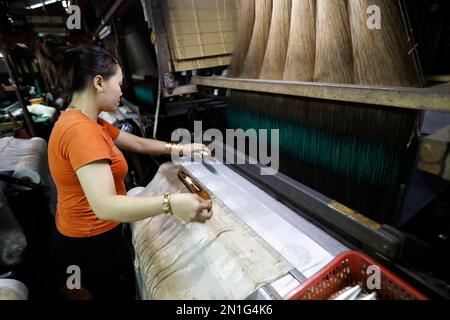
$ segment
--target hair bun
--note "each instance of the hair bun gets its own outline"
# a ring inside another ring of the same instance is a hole
[[[52,91],[59,95],[64,95],[79,91],[84,89],[96,75],[100,75],[106,80],[113,76],[118,68],[118,63],[117,59],[104,49],[93,44],[88,44],[76,46],[65,42],[60,38],[56,36],[48,36],[41,39],[37,48],[37,56],[44,76],[50,85]]]

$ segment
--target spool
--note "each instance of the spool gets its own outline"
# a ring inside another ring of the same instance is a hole
[[[22,282],[12,279],[0,279],[0,300],[28,300],[29,292],[28,293],[28,288]]]

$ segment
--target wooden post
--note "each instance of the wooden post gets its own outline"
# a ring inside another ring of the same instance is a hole
[[[146,15],[150,18],[149,26],[152,30],[152,42],[154,42],[156,50],[158,70],[161,83],[164,88],[171,90],[176,86],[172,72],[173,68],[171,66],[170,53],[168,45],[167,34],[164,19],[164,12],[163,3],[159,0],[144,0],[145,4]]]

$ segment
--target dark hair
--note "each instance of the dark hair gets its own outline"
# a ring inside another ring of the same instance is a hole
[[[106,81],[115,74],[118,67],[118,61],[109,53],[104,49],[98,46],[94,45],[73,46],[64,42],[59,38],[54,36],[47,36],[41,40],[37,48],[37,56],[43,73],[55,93],[60,94],[68,94],[85,89],[88,84],[96,75],[101,75]]]

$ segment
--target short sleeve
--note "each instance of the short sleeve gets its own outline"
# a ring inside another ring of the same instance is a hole
[[[102,119],[98,119],[99,124],[103,126],[103,127],[113,140],[116,140],[120,134],[120,129],[117,128],[112,125],[106,121]]]
[[[68,159],[74,171],[90,163],[100,160],[107,160],[112,161],[111,148],[106,138],[107,138],[105,134],[100,127],[95,127],[87,125],[80,125],[72,126],[68,131],[66,131],[62,140],[62,150],[64,157]]]

